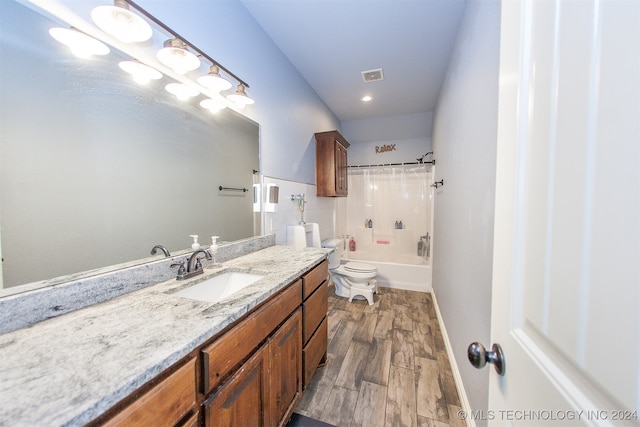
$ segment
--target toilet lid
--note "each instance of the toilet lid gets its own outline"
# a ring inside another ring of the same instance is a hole
[[[357,262],[348,262],[344,265],[344,269],[348,271],[357,272],[372,272],[376,271],[376,267],[369,264]]]

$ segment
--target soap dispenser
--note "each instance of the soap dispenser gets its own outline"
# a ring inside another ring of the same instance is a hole
[[[191,247],[193,251],[200,249],[200,245],[198,242],[198,235],[191,235],[189,236],[193,238],[193,243]]]
[[[215,262],[215,255],[218,249],[217,240],[220,236],[211,236],[211,244],[208,250],[212,258],[207,267],[211,268],[219,266],[220,265]]]
[[[209,248],[209,250],[213,256],[217,250],[218,249],[217,240],[220,237],[218,236],[211,236],[211,244]]]

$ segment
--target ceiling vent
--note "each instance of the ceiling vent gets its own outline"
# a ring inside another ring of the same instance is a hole
[[[365,83],[384,80],[382,68],[371,70],[361,72],[363,80]]]

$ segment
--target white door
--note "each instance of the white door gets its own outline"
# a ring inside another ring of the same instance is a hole
[[[488,425],[596,425],[639,424],[640,410],[640,77],[640,2],[636,0],[502,1],[500,82],[492,327],[492,341],[501,344],[506,360],[506,374],[500,377],[491,369]]]

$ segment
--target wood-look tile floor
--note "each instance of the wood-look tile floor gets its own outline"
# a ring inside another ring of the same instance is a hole
[[[349,303],[347,299],[336,296],[332,285],[329,291],[329,307],[328,320],[329,338],[327,364],[317,370],[304,392],[295,412],[339,427],[360,426],[369,427],[380,426],[457,427],[466,424],[455,415],[461,408],[448,357],[430,294],[380,287],[370,307],[364,299]]]

